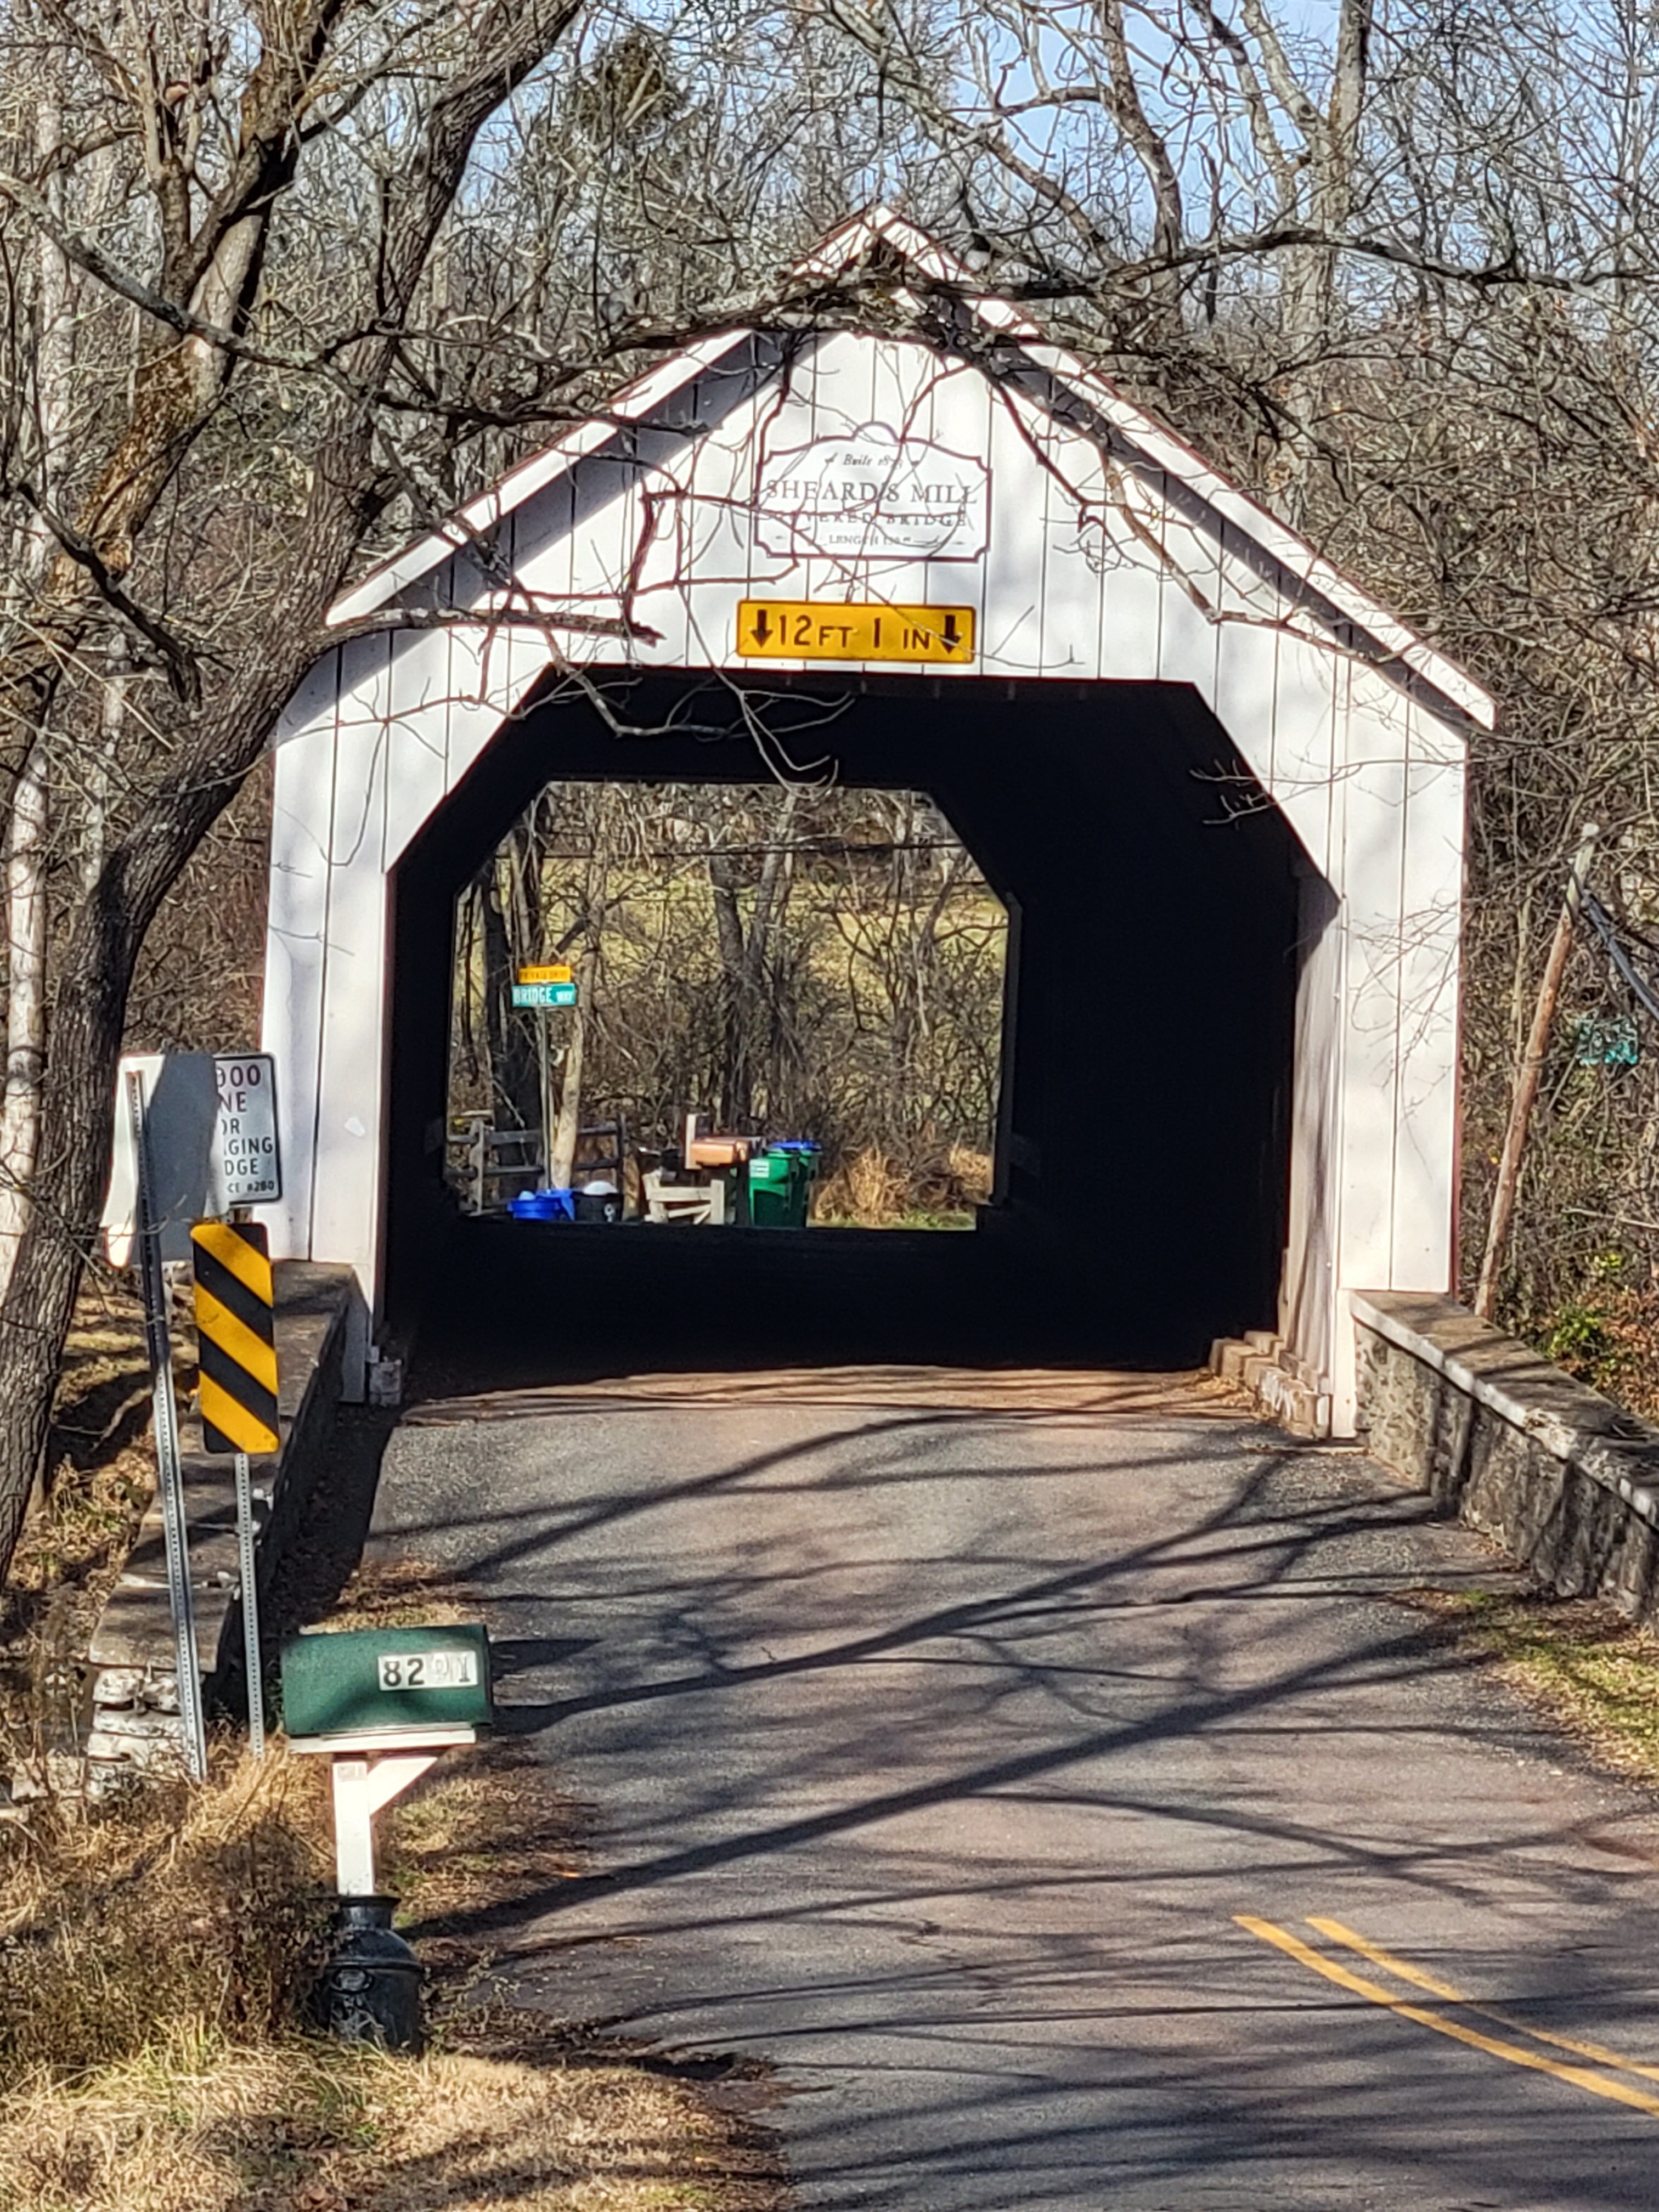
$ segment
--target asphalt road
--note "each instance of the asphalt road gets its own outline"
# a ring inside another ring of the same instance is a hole
[[[510,1930],[509,1970],[524,2001],[641,2037],[769,2059],[786,2088],[775,2112],[804,2205],[843,2212],[1182,2212],[1217,2205],[1522,2212],[1659,2204],[1659,1822],[1649,1797],[1601,1778],[1392,1594],[1416,1585],[1501,1584],[1502,1563],[1356,1452],[1300,1448],[1180,1384],[1124,1377],[991,1378],[878,1372],[645,1381],[416,1406],[390,1443],[375,1518],[381,1541],[461,1574],[483,1594],[507,1663],[504,1712],[594,1809],[592,1878],[562,1883]]]

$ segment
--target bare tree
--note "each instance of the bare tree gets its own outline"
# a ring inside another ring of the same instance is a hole
[[[493,0],[431,33],[416,99],[403,30],[337,0],[293,0],[249,27],[254,58],[240,78],[227,23],[204,11],[128,22],[125,45],[93,17],[64,17],[70,40],[140,162],[156,246],[144,277],[54,213],[45,177],[0,176],[0,193],[27,225],[100,284],[141,307],[154,330],[126,405],[112,404],[103,451],[66,514],[34,477],[11,473],[6,489],[46,519],[58,550],[14,624],[0,667],[0,775],[14,789],[62,690],[112,608],[173,680],[169,757],[129,794],[122,828],[108,839],[96,882],[66,928],[40,1116],[40,1151],[0,1323],[0,1564],[9,1558],[45,1437],[52,1381],[107,1169],[110,1098],[129,986],[145,934],[166,893],[263,749],[283,705],[315,651],[327,605],[397,483],[377,433],[376,399],[397,396],[401,353],[434,246],[483,127],[573,27],[574,0]],[[356,314],[308,384],[314,436],[308,491],[289,544],[285,588],[246,629],[238,667],[206,686],[190,647],[129,591],[145,532],[244,363],[288,351],[260,342],[254,315],[280,213],[304,159],[331,144],[331,125],[396,86],[400,100],[398,167],[383,179],[376,220],[357,245]]]

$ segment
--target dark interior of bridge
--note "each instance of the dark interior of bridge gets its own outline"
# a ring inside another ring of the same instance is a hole
[[[416,1376],[521,1382],[691,1369],[849,1364],[1189,1365],[1215,1337],[1273,1324],[1285,1226],[1297,902],[1291,834],[1219,726],[1187,688],[905,678],[848,686],[773,678],[742,699],[723,678],[606,678],[608,712],[568,683],[507,728],[406,854],[394,880],[386,1334],[417,1343]],[[794,759],[830,759],[845,784],[927,792],[945,814],[1011,915],[999,1154],[1001,1194],[971,1236],[843,1230],[628,1230],[457,1218],[442,1178],[454,899],[537,793],[557,778],[754,782],[756,716]]]

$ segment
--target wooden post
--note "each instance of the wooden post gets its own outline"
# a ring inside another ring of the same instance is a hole
[[[422,1776],[440,1756],[437,1748],[416,1747],[375,1755],[365,1750],[351,1754],[336,1754],[331,1761],[336,1837],[337,1892],[343,1897],[371,1897],[376,1894],[373,1828],[374,1816]]]
[[[1490,1322],[1494,1316],[1500,1268],[1513,1212],[1528,1125],[1536,1097],[1580,901],[1600,830],[1592,823],[1585,826],[1571,864],[1566,892],[1541,979],[1529,1035],[1519,1068],[1507,1126],[1474,1307],[1477,1316]]]

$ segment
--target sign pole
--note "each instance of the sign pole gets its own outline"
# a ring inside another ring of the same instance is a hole
[[[543,1142],[543,1181],[544,1188],[552,1186],[553,1121],[552,1117],[552,1088],[549,1044],[547,1009],[541,1007],[537,1010],[537,1031]]]
[[[549,1013],[552,1008],[575,1006],[580,992],[574,969],[568,963],[521,964],[515,969],[510,1001],[515,1008],[537,1012],[537,1039],[544,1177],[548,1187],[551,1187],[555,1124],[553,1073],[555,1059],[550,1040]]]
[[[263,1759],[265,1750],[265,1727],[255,1549],[256,1536],[249,1454],[240,1450],[234,1455],[238,1552],[247,1700],[250,1751],[256,1760]]]
[[[1595,824],[1585,824],[1570,869],[1565,898],[1548,952],[1525,1050],[1517,1073],[1498,1167],[1482,1262],[1472,1304],[1475,1315],[1490,1322],[1495,1316],[1502,1264],[1517,1193],[1529,1122],[1541,1079],[1555,1009],[1571,950],[1582,896],[1601,832]]]
[[[154,1218],[152,1176],[143,1076],[134,1069],[126,1075],[127,1103],[137,1169],[136,1214],[148,1351],[152,1370],[154,1420],[168,1589],[173,1620],[179,1705],[187,1766],[194,1781],[206,1780],[206,1735],[191,1594],[181,1461],[159,1227]]]

